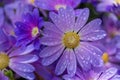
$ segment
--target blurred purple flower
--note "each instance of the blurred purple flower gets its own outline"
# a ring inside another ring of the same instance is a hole
[[[120,29],[118,23],[119,22],[116,16],[112,14],[110,14],[110,15],[106,17],[106,16],[103,18],[104,22],[104,29],[105,29],[107,33],[107,37],[101,41],[103,46],[102,45],[103,51],[104,52],[102,58],[104,62],[106,67],[112,67],[110,66],[118,67],[119,60],[120,58],[117,57],[119,57],[118,50],[120,42],[120,31],[119,33]]]
[[[80,0],[35,0],[35,5],[36,5],[40,8],[47,10],[59,10],[59,8],[62,8],[60,7],[65,8],[68,6],[69,6],[74,8],[78,6],[78,4],[82,1]]]
[[[32,6],[26,4],[21,1],[15,1],[15,2],[5,5],[4,9],[5,7],[5,12],[7,16],[13,24],[13,26],[15,22],[18,21],[22,21],[22,15],[28,12],[31,12],[33,8],[32,7]]]
[[[116,68],[112,67],[107,69],[104,70],[104,69],[98,72],[92,71],[86,73],[82,72],[79,72],[75,75],[77,76],[71,77],[68,75],[64,76],[64,79],[67,80],[120,80],[120,75],[118,74],[118,70]]]
[[[100,2],[97,6],[97,10],[100,11],[107,12],[111,12],[119,16],[120,16],[120,0],[100,0]]]
[[[30,53],[34,50],[34,46],[32,44],[26,47],[20,47],[18,48],[13,46],[15,45],[11,45],[9,44],[10,42],[11,41],[7,40],[7,35],[5,34],[4,33],[1,29],[0,31],[0,37],[1,35],[0,45],[0,70],[2,70],[6,68],[9,69],[9,68],[11,69],[19,75],[27,79],[31,79],[30,80],[35,78],[33,71],[35,71],[35,68],[30,64],[36,61],[37,59],[38,61],[38,57],[36,55],[30,54],[28,53]]]
[[[42,19],[43,18],[39,17],[39,11],[36,9],[34,9],[33,12],[29,13],[26,13],[23,17],[23,21],[21,22],[17,22],[15,23],[16,25],[15,33],[17,37],[18,43],[17,41],[17,46],[22,45],[23,45],[23,46],[33,42],[34,43],[37,45],[39,45],[39,37],[41,33],[40,34],[40,29],[42,25]]]
[[[62,74],[65,70],[67,67],[67,72],[72,76],[76,73],[77,61],[79,63],[83,70],[87,71],[87,70],[91,69],[91,65],[93,65],[95,67],[100,67],[102,64],[101,56],[102,54],[101,50],[91,44],[91,42],[102,39],[103,38],[107,35],[106,34],[103,30],[100,29],[101,20],[100,19],[96,19],[85,25],[88,19],[89,15],[89,9],[86,8],[82,10],[81,14],[78,14],[80,15],[76,18],[75,12],[73,9],[74,8],[65,8],[67,9],[60,8],[57,14],[53,12],[49,13],[51,14],[49,15],[53,22],[54,23],[49,22],[45,22],[44,24],[45,28],[43,32],[43,36],[40,40],[42,45],[46,45],[49,46],[45,48],[41,51],[40,56],[41,57],[43,58],[42,63],[42,64],[46,66],[51,64],[61,57],[57,64],[55,71],[56,74],[58,75]],[[75,17],[76,19],[76,21],[75,22]]]
[[[3,72],[0,71],[0,79],[3,80],[9,80],[7,76],[5,76]]]

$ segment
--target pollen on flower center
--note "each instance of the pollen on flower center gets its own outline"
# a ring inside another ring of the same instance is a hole
[[[56,6],[55,4],[55,9],[58,10],[60,9],[58,8],[64,8],[65,10],[66,6],[66,5],[61,4],[57,4]]]
[[[9,57],[5,54],[1,52],[0,55],[0,70],[4,69],[5,68],[9,65]]]
[[[63,43],[65,46],[66,47],[71,49],[77,47],[78,46],[80,41],[80,37],[77,33],[73,32],[67,32],[63,37]]]
[[[104,53],[102,56],[102,58],[105,64],[106,63],[109,61],[109,57],[108,53]]]
[[[30,4],[31,2],[33,4],[35,0],[30,0]]]
[[[39,32],[38,27],[34,27],[32,30],[32,37],[36,37],[36,36]]]
[[[120,0],[116,0],[114,1],[118,4],[120,4]]]

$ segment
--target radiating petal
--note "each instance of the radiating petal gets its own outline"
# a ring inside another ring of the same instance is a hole
[[[90,9],[87,8],[83,9],[84,10],[80,13],[82,14],[79,14],[79,16],[76,21],[74,28],[75,31],[77,32],[84,26],[88,19],[89,15],[89,10]]]
[[[73,50],[70,50],[69,55],[69,59],[67,67],[67,71],[70,76],[74,76],[75,75],[77,66],[75,52],[74,54]]]
[[[117,69],[112,67],[112,68],[107,69],[100,77],[100,80],[108,80],[114,76],[117,72]]]
[[[75,11],[71,8],[67,7],[67,9],[60,8],[58,12],[59,16],[60,24],[62,25],[57,25],[58,28],[64,32],[71,31],[73,31],[73,29],[75,22]]]
[[[63,31],[61,32],[73,31],[74,24],[75,22],[75,13],[72,8],[68,8],[66,9],[60,8],[58,12],[58,15],[54,13],[50,13],[50,17],[54,23],[59,29],[59,30]]]
[[[101,29],[100,28],[101,23],[102,23],[101,19],[95,19],[93,20],[87,24],[81,29],[79,33],[83,35],[87,34],[91,32],[95,32],[93,31]]]
[[[11,60],[12,62],[25,63],[32,63],[38,60],[38,57],[36,55],[28,54],[30,55],[26,55],[15,57],[14,56]]]
[[[56,52],[56,53],[51,56],[44,58],[43,57],[42,64],[45,66],[47,66],[51,64],[59,58],[62,53],[64,49],[64,47],[60,49]]]
[[[103,65],[103,61],[101,57],[103,52],[98,48],[94,46],[91,45],[91,44],[84,42],[80,44],[83,46],[85,46],[83,47],[87,50],[88,50],[90,56],[91,54],[91,60],[90,61],[92,65],[93,63],[93,66],[97,67],[101,67]]]
[[[30,80],[34,80],[35,76],[34,73],[22,72],[18,70],[16,70],[14,69],[15,72],[22,77],[27,79]]]
[[[24,48],[20,48],[13,51],[9,56],[11,57],[21,55],[25,55],[30,53],[35,50],[34,47],[34,45],[32,44]]]
[[[18,70],[22,72],[32,72],[36,69],[30,64],[26,64],[22,63],[11,62],[9,66],[10,66],[10,68]]]
[[[62,41],[58,39],[54,38],[46,37],[42,37],[40,40],[41,44],[45,45],[52,46],[58,45],[62,43]]]
[[[91,69],[91,63],[90,62],[91,58],[88,50],[86,49],[80,44],[80,46],[79,46],[75,49],[75,53],[77,58],[77,60],[79,64],[82,68],[83,70],[87,71]]]
[[[48,57],[52,55],[57,53],[63,46],[59,45],[55,46],[53,46],[44,48],[40,53],[40,55],[39,53],[40,57],[41,57],[43,58]]]
[[[44,25],[45,29],[55,32],[58,34],[64,34],[59,30],[60,29],[56,27],[56,25],[50,22],[44,22]]]
[[[106,36],[106,32],[102,30],[96,30],[87,34],[83,34],[79,33],[79,34],[81,38],[81,40],[88,41],[94,41],[99,40],[105,37]]]
[[[120,75],[116,75],[111,79],[109,80],[120,80]]]
[[[69,54],[69,50],[65,50],[63,53],[63,54],[58,62],[55,70],[55,74],[58,75],[62,74],[65,70],[68,64],[69,55],[67,54]]]

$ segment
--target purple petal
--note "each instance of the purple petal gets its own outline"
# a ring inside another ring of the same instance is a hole
[[[32,44],[30,45],[25,48],[20,48],[12,52],[9,56],[11,57],[21,55],[25,55],[31,53],[33,50],[34,52],[34,45]]]
[[[81,38],[81,40],[88,41],[94,41],[99,40],[105,37],[106,36],[106,32],[102,30],[96,30],[93,32],[91,32],[87,34],[83,34],[79,33]]]
[[[41,44],[50,46],[54,46],[57,45],[62,44],[62,41],[58,39],[54,38],[46,37],[42,37],[40,40]]]
[[[76,57],[74,52],[72,51],[74,50],[70,50],[69,55],[69,61],[67,67],[67,71],[69,75],[74,76],[75,75],[77,66],[76,61]]]
[[[67,7],[67,9],[60,8],[58,12],[59,16],[58,14],[59,22],[60,23],[55,23],[59,29],[63,31],[63,32],[72,31],[73,31],[73,29],[75,22],[75,11],[71,8]]]
[[[57,53],[63,46],[59,45],[55,46],[53,46],[44,48],[40,53],[40,57],[44,58],[47,57],[48,57]]]
[[[90,56],[91,54],[91,60],[90,61],[92,65],[93,63],[93,66],[97,67],[101,67],[103,64],[102,58],[101,57],[103,52],[98,48],[94,46],[91,45],[91,44],[83,42],[82,44],[81,42],[82,47],[83,45],[85,49],[88,50],[89,54]]]
[[[117,69],[112,67],[112,68],[107,69],[100,77],[101,80],[108,80],[114,76],[117,72]]]
[[[22,72],[31,72],[35,71],[35,69],[31,64],[27,64],[21,63],[11,62],[9,66],[10,66],[10,69],[11,67],[14,71],[14,69],[18,70]]]
[[[77,58],[77,60],[79,64],[82,68],[83,70],[87,71],[91,69],[90,59],[91,61],[89,51],[85,49],[82,45],[81,43],[79,47],[78,45],[78,48],[75,49],[75,53]]]
[[[111,79],[109,80],[120,80],[120,75],[116,75]]]
[[[80,13],[76,21],[74,28],[75,31],[77,32],[84,26],[88,19],[89,15],[89,10],[90,9],[86,8],[82,10],[81,15]]]
[[[50,22],[44,22],[45,29],[52,31],[60,35],[63,34],[56,26],[56,25]]]
[[[55,70],[55,74],[58,75],[62,74],[65,70],[67,66],[69,57],[68,53],[69,55],[69,50],[65,50],[62,56],[58,62]]]
[[[14,69],[15,72],[22,77],[27,79],[30,80],[34,80],[35,77],[34,73],[20,72],[22,71],[16,70]]]
[[[93,31],[98,30],[100,29],[101,22],[103,22],[99,19],[95,19],[93,20],[86,25],[80,30],[80,34],[84,34],[82,35],[87,34],[91,32],[95,32]]]
[[[64,49],[65,48],[61,48],[61,49],[57,51],[58,52],[53,55],[45,58],[43,58],[42,63],[42,64],[46,66],[51,64],[59,58],[62,53]]]
[[[35,55],[30,54],[28,55],[20,56],[11,58],[12,63],[13,62],[24,63],[32,63],[38,60],[38,57]]]

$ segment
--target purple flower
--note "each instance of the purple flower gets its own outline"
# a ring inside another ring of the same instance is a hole
[[[85,25],[88,19],[89,15],[89,9],[86,8],[82,10],[81,15],[80,13],[78,17],[76,17],[75,12],[73,9],[74,8],[65,8],[67,9],[60,8],[58,12],[58,14],[51,12],[49,16],[53,22],[54,23],[49,22],[45,22],[44,24],[45,28],[43,34],[43,36],[40,40],[42,45],[47,45],[47,47],[43,49],[40,53],[40,57],[43,58],[42,63],[43,65],[47,66],[51,64],[61,57],[57,64],[55,71],[56,74],[58,75],[62,74],[65,70],[67,67],[67,72],[72,76],[74,75],[76,71],[77,63],[78,62],[80,66],[81,66],[83,70],[87,71],[90,69],[92,64],[94,67],[100,67],[102,64],[101,56],[102,54],[101,50],[90,44],[94,41],[104,38],[106,35],[106,33],[102,30],[100,28],[101,21],[100,19],[96,19]]]
[[[5,76],[3,72],[0,71],[0,79],[3,80],[9,80],[7,76]]]
[[[116,68],[112,67],[111,68],[105,69],[102,70],[97,72],[93,71],[87,72],[88,73],[81,72],[77,72],[75,76],[73,77],[71,77],[68,75],[63,76],[64,79],[67,80],[120,80],[120,75],[118,74],[118,70]]]
[[[40,8],[47,10],[59,10],[59,8],[62,8],[60,7],[65,8],[68,6],[70,6],[74,8],[77,6],[79,5],[77,4],[79,4],[81,0],[35,0],[35,4]]]
[[[17,46],[22,45],[26,45],[33,42],[34,43],[36,44],[36,42],[38,46],[39,43],[40,29],[42,25],[42,19],[43,18],[39,17],[39,11],[37,9],[33,9],[35,10],[31,13],[28,13],[24,15],[23,20],[22,22],[16,22],[16,27],[18,28],[15,29],[15,33],[17,37],[18,41]]]
[[[28,13],[26,12],[31,12],[32,10],[32,6],[28,5],[27,5],[21,1],[15,1],[15,2],[5,5],[4,9],[5,7],[5,12],[7,16],[11,21],[13,24],[13,26],[15,22],[18,21],[22,21],[22,18],[21,18],[23,14]]]
[[[7,37],[5,33],[4,35],[4,33],[1,29],[0,34],[1,38],[0,43],[0,70],[9,69],[9,68],[13,70],[14,72],[23,77],[30,80],[35,78],[34,73],[33,73],[35,70],[35,68],[30,64],[36,61],[37,59],[38,61],[38,57],[36,55],[30,54],[28,53],[30,53],[34,50],[34,46],[32,44],[26,47],[21,47],[17,48],[19,47],[14,47],[14,45],[12,45],[12,46],[7,43],[10,43],[8,39],[7,41]],[[10,47],[7,47],[8,46]]]
[[[97,10],[100,11],[107,12],[111,12],[119,16],[120,16],[120,8],[119,4],[120,6],[120,1],[118,0],[100,0],[101,4],[100,2],[97,6]]]

